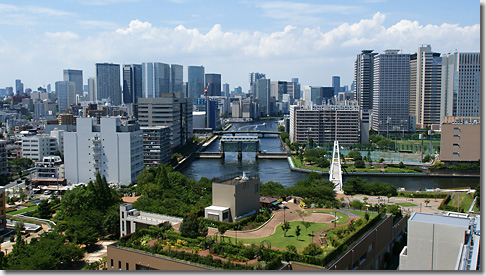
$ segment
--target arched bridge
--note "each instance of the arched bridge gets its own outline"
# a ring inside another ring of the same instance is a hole
[[[259,130],[227,130],[225,131],[214,131],[213,133],[218,135],[231,134],[234,136],[237,134],[255,134],[262,135],[262,137],[265,137],[265,134],[276,134],[278,135],[282,132],[278,131]]]

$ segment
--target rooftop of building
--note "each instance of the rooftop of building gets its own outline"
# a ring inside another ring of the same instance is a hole
[[[448,215],[436,214],[420,213],[414,212],[411,216],[409,220],[410,221],[427,223],[454,226],[468,228],[470,224],[471,218],[469,217],[463,217]]]

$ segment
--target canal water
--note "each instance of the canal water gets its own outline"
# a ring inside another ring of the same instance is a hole
[[[297,172],[291,171],[286,159],[255,159],[255,153],[244,152],[242,160],[237,160],[237,153],[225,153],[225,159],[194,159],[182,172],[185,176],[198,180],[202,177],[213,178],[244,171],[249,171],[259,174],[261,182],[265,183],[271,181],[277,182],[286,187],[294,185],[297,181],[307,179],[308,173]],[[363,176],[362,178],[368,182],[384,182],[392,184],[398,188],[405,188],[405,190],[422,190],[436,188],[440,188],[444,189],[462,187],[470,187],[474,188],[480,182],[480,178],[456,177],[420,177],[376,176]],[[248,123],[235,123],[230,129],[251,130],[277,130],[277,123],[272,120],[265,120]],[[285,152],[276,135],[268,135],[269,138],[260,138],[260,149],[269,152]],[[207,152],[219,152],[219,141],[216,141],[208,147]],[[344,182],[347,176],[344,176]]]

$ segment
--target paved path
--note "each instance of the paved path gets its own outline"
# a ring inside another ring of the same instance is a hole
[[[283,222],[285,217],[285,221],[302,221],[302,218],[297,211],[297,210],[306,212],[304,209],[300,208],[298,204],[288,202],[286,205],[289,209],[282,210],[278,210],[273,212],[274,215],[272,219],[263,226],[256,230],[240,231],[239,230],[237,234],[238,238],[260,238],[269,236],[274,233],[276,228]],[[304,221],[316,223],[326,223],[330,224],[334,219],[334,215],[323,213],[312,213],[304,217]],[[236,231],[229,230],[225,232],[224,237],[229,237],[236,238]],[[210,228],[209,235],[216,234],[218,230],[214,228]]]

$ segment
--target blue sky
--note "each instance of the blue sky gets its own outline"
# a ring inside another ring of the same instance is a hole
[[[20,78],[26,87],[36,88],[62,79],[62,69],[83,69],[85,80],[94,75],[96,62],[137,63],[150,61],[180,64],[184,66],[184,78],[187,79],[187,65],[204,65],[207,73],[222,73],[222,82],[229,82],[231,90],[238,85],[248,90],[248,72],[262,72],[273,80],[289,80],[293,77],[298,77],[303,85],[331,85],[331,75],[341,75],[341,85],[348,85],[352,82],[354,57],[363,49],[373,49],[377,52],[382,52],[386,49],[401,49],[407,53],[414,53],[420,44],[431,44],[433,51],[444,53],[455,51],[480,51],[480,1],[448,1],[440,0],[404,1],[388,0],[312,1],[265,1],[247,0],[235,1],[195,0],[114,0],[4,1],[0,5],[0,87],[14,86],[15,79]]]

